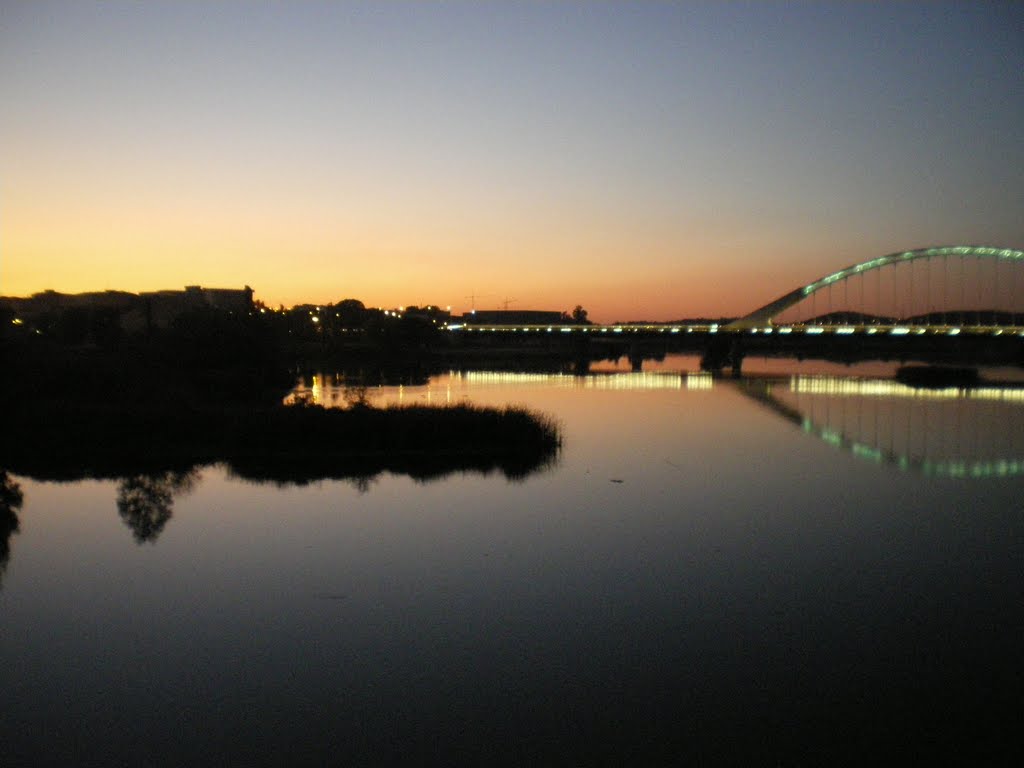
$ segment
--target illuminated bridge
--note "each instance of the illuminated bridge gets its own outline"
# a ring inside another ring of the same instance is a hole
[[[849,359],[871,359],[895,357],[931,360],[979,358],[981,362],[1024,362],[1024,251],[986,246],[944,246],[897,252],[845,267],[795,289],[740,318],[720,323],[635,324],[599,325],[548,324],[544,325],[451,324],[448,329],[477,337],[491,335],[542,335],[609,340],[620,338],[674,340],[676,347],[703,351],[709,370],[731,365],[736,371],[744,355],[754,354]],[[968,339],[981,340],[982,346],[968,343]]]
[[[906,328],[906,332],[939,331],[956,334],[964,331],[994,333],[1024,330],[1024,308],[1021,290],[1024,286],[1024,251],[981,246],[949,246],[897,252],[841,269],[788,293],[726,326],[727,330],[768,332],[796,327],[848,333]]]

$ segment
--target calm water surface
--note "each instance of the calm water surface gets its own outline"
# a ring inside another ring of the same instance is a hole
[[[53,484],[11,475],[21,492],[0,592],[0,740],[4,765],[571,764],[864,762],[887,755],[913,761],[938,751],[979,763],[1019,757],[1024,576],[1024,391],[1010,387],[938,392],[909,390],[877,378],[812,374],[734,382],[697,374],[692,360],[670,358],[653,370],[598,372],[590,376],[453,372],[422,387],[372,389],[370,399],[409,402],[523,403],[559,419],[565,443],[556,465],[515,483],[500,475],[458,474],[427,483],[386,474],[364,483],[328,481],[301,486],[244,483],[217,466],[178,476]],[[322,374],[302,389],[324,403],[344,403],[344,389]]]

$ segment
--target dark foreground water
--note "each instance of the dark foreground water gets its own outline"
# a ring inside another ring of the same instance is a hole
[[[657,764],[865,764],[889,756],[914,764],[940,753],[959,763],[1012,763],[1021,756],[1024,613],[1024,392],[1004,386],[961,392],[914,391],[873,379],[809,375],[737,383],[684,372],[691,362],[669,360],[656,372],[564,376],[453,373],[422,387],[371,391],[371,397],[419,402],[523,403],[558,417],[566,440],[557,465],[514,482],[501,475],[457,474],[423,484],[403,476],[297,485],[249,484],[214,466],[192,473],[58,484],[9,475],[24,501],[0,512],[8,550],[0,594],[0,765]],[[344,394],[319,376],[308,393],[327,403]]]

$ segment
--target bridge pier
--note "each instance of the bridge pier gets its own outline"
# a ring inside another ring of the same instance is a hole
[[[572,371],[573,369],[573,375],[580,377],[590,375],[591,363],[589,357],[577,356],[573,364]]]
[[[726,366],[730,366],[733,377],[738,378],[742,377],[742,365],[744,354],[742,338],[739,334],[722,334],[710,338],[701,359],[700,366],[702,370],[710,372],[715,375],[721,375],[722,371]]]
[[[737,344],[735,345],[731,360],[732,376],[737,379],[742,377],[742,369],[743,355],[742,350],[737,348],[741,345]]]
[[[641,372],[644,358],[639,342],[633,340],[628,353],[628,358],[633,372]]]

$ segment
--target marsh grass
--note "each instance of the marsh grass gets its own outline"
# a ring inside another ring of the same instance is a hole
[[[465,404],[438,407],[413,405],[377,408],[361,404],[345,409],[328,409],[313,405],[255,407],[239,405],[204,407],[50,401],[33,401],[6,410],[4,434],[0,440],[0,467],[40,478],[113,477],[136,473],[186,469],[204,464],[225,463],[235,474],[252,479],[305,482],[322,477],[360,477],[393,470],[424,480],[460,470],[501,471],[509,478],[518,478],[552,463],[562,443],[559,425],[550,417],[517,407],[489,408]]]

